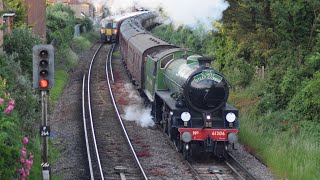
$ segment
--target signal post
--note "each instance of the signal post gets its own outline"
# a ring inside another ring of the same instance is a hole
[[[48,161],[48,138],[50,135],[50,127],[48,124],[48,115],[47,111],[48,103],[48,96],[50,90],[54,84],[54,49],[52,45],[35,45],[33,48],[33,88],[40,91],[41,97],[41,109],[42,107],[41,116],[40,135],[42,139],[42,164],[41,162],[42,170],[42,180],[50,180],[50,165]]]

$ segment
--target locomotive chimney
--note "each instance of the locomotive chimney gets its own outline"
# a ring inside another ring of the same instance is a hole
[[[208,57],[200,57],[198,58],[199,66],[204,66],[208,68],[209,67],[211,67],[211,63],[212,59]]]

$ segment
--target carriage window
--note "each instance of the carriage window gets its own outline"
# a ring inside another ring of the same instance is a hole
[[[174,54],[171,54],[167,56],[161,60],[161,68],[164,68],[168,62],[174,58],[173,55]]]
[[[157,74],[157,62],[154,62],[153,76],[155,78]]]
[[[113,22],[113,28],[117,28],[117,23],[115,22]]]

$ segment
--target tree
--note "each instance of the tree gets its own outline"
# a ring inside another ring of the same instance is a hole
[[[13,12],[15,13],[14,22],[14,27],[18,27],[26,24],[25,20],[26,20],[27,13],[26,12],[26,8],[24,4],[24,0],[4,0],[4,2],[6,5],[5,12]]]

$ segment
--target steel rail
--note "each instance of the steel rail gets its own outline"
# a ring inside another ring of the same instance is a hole
[[[252,175],[238,160],[236,160],[234,156],[232,156],[229,152],[228,154],[231,159],[237,166],[239,168],[246,174],[246,177],[242,177],[232,166],[230,160],[227,159],[225,162],[230,168],[231,170],[237,174],[240,178],[245,179],[256,180],[257,178]]]
[[[102,168],[101,163],[97,146],[95,132],[93,123],[92,112],[91,106],[90,89],[90,85],[91,71],[93,62],[96,56],[96,55],[103,45],[100,45],[99,47],[94,54],[92,60],[91,60],[88,72],[87,86],[88,90],[87,91],[88,99],[88,103],[90,119],[91,126],[93,139],[94,143],[95,150],[96,152],[97,160],[99,167],[100,175],[102,179],[103,180],[104,180],[104,177]]]
[[[231,164],[226,161],[225,160],[225,164],[238,176],[241,180],[245,180],[244,176],[243,178],[242,175],[238,172],[237,171]]]
[[[110,57],[109,65],[110,69],[111,79],[112,77],[112,83],[114,83],[114,79],[112,67],[112,66],[111,62],[112,63],[111,59],[113,58]],[[112,51],[113,53],[115,46],[115,42],[112,46],[111,53]],[[112,53],[111,54],[110,56],[112,56]]]
[[[108,60],[111,61],[112,55],[113,49],[114,51],[115,44],[113,44],[108,53],[108,56],[106,62],[106,73],[108,85],[110,93],[111,98],[120,123],[125,136],[129,146],[130,146],[131,151],[139,167],[141,172],[143,175],[145,180],[147,180],[148,179],[139,160],[134,149],[132,144],[131,143],[128,135],[126,131],[126,129],[124,125],[118,109],[116,104],[114,96],[112,91],[110,82],[109,78],[108,65]]]
[[[185,161],[186,163],[192,171],[193,174],[197,180],[201,180],[202,179],[200,175],[194,167],[186,160]]]
[[[91,180],[94,180],[94,178],[92,166],[90,149],[88,139],[88,135],[87,131],[86,120],[85,115],[86,117],[85,108],[85,96],[84,92],[85,86],[85,78],[86,80],[85,75],[86,77],[85,73],[83,76],[82,85],[82,109],[83,119],[84,129],[86,145],[88,160],[90,175]]]

